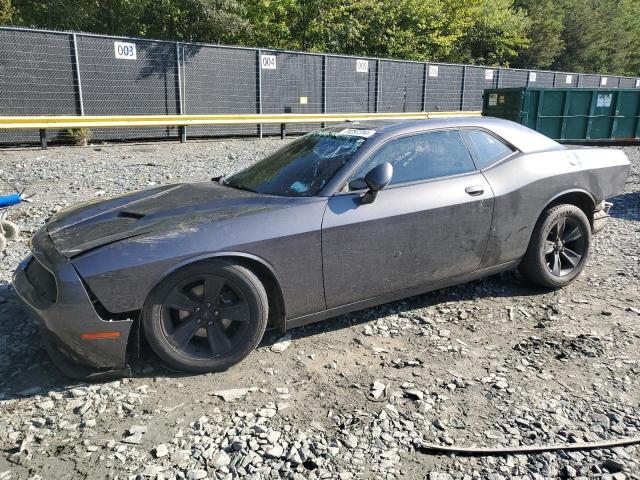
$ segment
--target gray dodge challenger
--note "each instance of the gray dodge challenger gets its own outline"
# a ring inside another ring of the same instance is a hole
[[[348,312],[475,279],[518,267],[526,279],[545,288],[561,288],[574,280],[586,266],[592,237],[605,222],[610,204],[604,200],[622,192],[630,166],[622,150],[566,147],[536,132],[509,121],[487,118],[440,119],[343,124],[307,134],[240,172],[205,182],[168,185],[75,206],[52,216],[31,240],[31,252],[14,274],[14,289],[40,320],[42,334],[51,357],[64,373],[75,378],[99,379],[130,374],[129,360],[143,338],[168,367],[189,372],[221,371],[241,361],[258,345],[267,327],[285,330]]]

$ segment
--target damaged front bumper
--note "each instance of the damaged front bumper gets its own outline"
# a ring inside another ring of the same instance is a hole
[[[133,320],[105,320],[99,316],[81,279],[70,261],[56,249],[46,231],[41,229],[32,240],[32,255],[28,256],[19,266],[13,276],[13,285],[19,297],[39,319],[42,337],[51,359],[65,375],[76,379],[87,380],[102,380],[130,375],[130,368],[126,363],[126,355],[127,343]]]
[[[609,215],[609,211],[613,205],[611,202],[602,201],[596,208],[593,215],[593,226],[592,230],[594,234],[600,232],[605,226],[608,221]]]

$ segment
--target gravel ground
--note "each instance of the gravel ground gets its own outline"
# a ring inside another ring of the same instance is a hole
[[[12,211],[10,217],[25,229],[19,241],[11,243],[0,264],[0,480],[78,478],[104,479],[303,478],[461,479],[466,478],[640,478],[640,447],[485,457],[437,454],[424,444],[488,447],[574,443],[640,435],[640,385],[638,381],[640,341],[640,147],[624,148],[634,165],[624,194],[617,198],[608,227],[597,236],[586,272],[568,288],[550,293],[527,285],[513,272],[362,311],[291,331],[285,340],[272,333],[241,365],[223,374],[188,376],[165,370],[149,351],[134,363],[135,377],[102,384],[77,384],[61,376],[49,361],[39,339],[36,324],[20,306],[11,286],[11,273],[26,252],[28,235],[52,213],[77,201],[163,183],[206,178],[236,170],[283,144],[281,140],[229,140],[216,142],[168,143],[70,148],[0,150],[0,175],[38,195]]]

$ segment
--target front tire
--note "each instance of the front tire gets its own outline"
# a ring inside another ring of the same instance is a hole
[[[266,328],[268,316],[268,301],[264,287],[254,273],[242,266],[223,260],[212,260],[187,266],[168,276],[151,292],[143,308],[142,323],[145,335],[151,347],[159,357],[171,367],[178,370],[196,373],[223,371],[243,360],[259,343]]]
[[[555,289],[563,287],[572,282],[582,272],[587,261],[591,244],[591,227],[585,213],[579,208],[568,203],[550,208],[543,213],[535,227],[526,253],[520,266],[521,274],[531,282],[544,287]]]

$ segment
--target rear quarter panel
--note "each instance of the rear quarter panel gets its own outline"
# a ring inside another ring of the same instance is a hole
[[[490,236],[482,266],[487,267],[519,259],[524,255],[537,220],[548,204],[565,193],[580,192],[588,193],[595,205],[605,199],[622,192],[629,172],[629,161],[621,150],[611,149],[578,148],[525,154],[521,154],[489,168],[483,172],[494,192],[495,198],[494,214]]]

